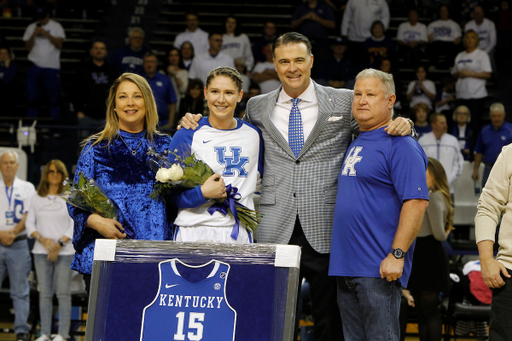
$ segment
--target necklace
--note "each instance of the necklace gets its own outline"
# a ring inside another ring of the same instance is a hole
[[[122,137],[120,134],[119,136],[125,144],[130,151],[131,151],[132,155],[136,155],[137,150],[140,146],[143,141],[143,139],[141,139],[141,140],[135,149],[131,149]]]

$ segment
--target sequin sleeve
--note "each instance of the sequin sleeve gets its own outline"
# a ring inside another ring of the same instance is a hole
[[[94,235],[98,236],[99,234],[93,230],[86,228],[87,221],[91,213],[71,205],[67,204],[69,216],[74,220],[73,245],[78,252],[80,252],[90,243],[94,241],[95,237]],[[95,178],[95,164],[94,155],[96,146],[92,147],[92,143],[88,143],[84,148],[78,160],[74,178],[78,180],[78,175],[81,171],[88,177]],[[85,238],[86,230],[91,230]]]

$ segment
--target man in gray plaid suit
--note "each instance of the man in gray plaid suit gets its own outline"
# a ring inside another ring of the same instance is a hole
[[[258,229],[257,242],[298,245],[302,246],[301,275],[309,281],[316,341],[343,340],[341,321],[336,301],[336,280],[328,275],[329,256],[338,178],[346,150],[352,140],[352,135],[358,133],[358,124],[351,115],[353,94],[351,90],[323,87],[311,80],[311,69],[313,65],[310,40],[298,33],[290,32],[279,37],[273,45],[274,64],[283,87],[269,93],[251,98],[248,102],[244,119],[261,129],[264,142],[264,165],[263,188],[260,200],[260,210],[264,215]],[[304,143],[297,157],[288,143],[289,118],[294,98],[301,98],[297,108],[301,112]],[[397,119],[390,124],[387,131],[396,135],[408,135],[411,131],[410,124],[405,119]],[[195,122],[201,116],[188,114],[181,122],[185,128],[198,126]]]

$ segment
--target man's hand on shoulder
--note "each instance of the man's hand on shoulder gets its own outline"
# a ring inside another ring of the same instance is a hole
[[[388,126],[384,129],[389,135],[396,136],[406,136],[411,134],[412,130],[411,120],[401,117],[397,117],[397,118],[391,121],[390,122]]]
[[[186,113],[186,114],[181,120],[181,124],[177,126],[177,130],[180,130],[181,128],[194,130],[198,127],[198,123],[202,116],[201,114],[196,114]]]

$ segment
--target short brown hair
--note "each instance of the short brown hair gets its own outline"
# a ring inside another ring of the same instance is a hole
[[[422,109],[427,113],[427,117],[430,113],[430,109],[426,103],[421,102],[416,104],[415,104],[412,109],[412,112],[415,116],[418,110]]]
[[[272,47],[272,54],[275,59],[275,49],[283,45],[293,44],[297,44],[304,43],[307,48],[308,54],[312,56],[312,47],[311,43],[308,38],[301,34],[296,32],[287,32],[277,38]]]
[[[235,69],[231,67],[227,66],[221,66],[212,70],[208,75],[206,81],[205,86],[207,89],[210,83],[215,77],[220,76],[224,76],[229,78],[233,80],[239,91],[243,90],[242,89],[242,82],[243,84],[242,78],[239,72]]]
[[[442,116],[443,117],[447,117],[444,114],[440,113],[434,113],[430,116],[429,120],[430,124],[432,124],[436,123],[438,118]]]

